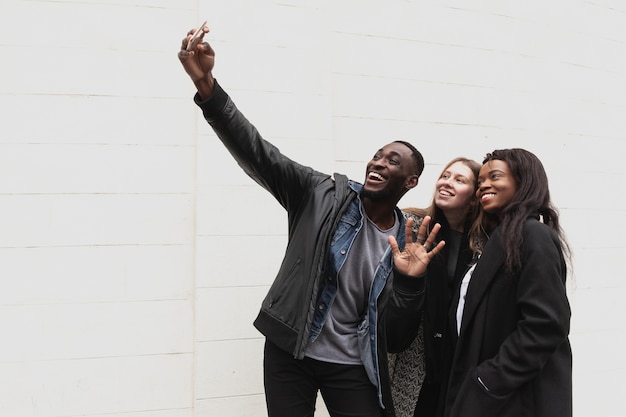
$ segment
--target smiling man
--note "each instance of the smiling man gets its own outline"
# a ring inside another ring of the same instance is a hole
[[[205,118],[239,165],[250,177],[274,196],[287,212],[289,221],[288,242],[284,260],[253,324],[266,338],[264,361],[264,379],[267,409],[270,417],[313,416],[317,392],[321,392],[331,417],[370,417],[395,416],[389,386],[386,351],[403,349],[415,337],[413,323],[419,319],[423,302],[424,274],[427,265],[443,246],[443,241],[432,248],[438,226],[426,237],[428,219],[423,222],[414,241],[411,221],[407,222],[396,205],[404,194],[417,186],[424,162],[420,152],[407,142],[395,141],[379,149],[367,165],[363,185],[351,180],[340,174],[331,176],[293,161],[264,139],[239,110],[213,77],[214,53],[208,43],[202,43],[188,51],[187,46],[193,30],[183,39],[178,57],[198,91],[194,98]]]

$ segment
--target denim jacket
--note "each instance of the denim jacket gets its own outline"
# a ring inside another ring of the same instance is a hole
[[[360,198],[358,197],[352,201],[343,214],[331,240],[328,261],[329,267],[327,271],[317,303],[309,338],[312,341],[319,335],[330,311],[329,307],[333,302],[337,294],[337,285],[338,273],[346,260],[353,243],[362,226],[365,217],[361,210]],[[358,329],[358,341],[361,359],[370,380],[378,389],[379,400],[383,406],[379,369],[378,333],[379,307],[379,300],[391,275],[393,266],[390,246],[380,260],[374,276],[368,297],[368,306],[367,313]],[[405,246],[404,217],[397,211],[402,224],[397,233],[396,238],[400,247]],[[361,184],[350,181],[350,187],[358,194],[362,188]]]

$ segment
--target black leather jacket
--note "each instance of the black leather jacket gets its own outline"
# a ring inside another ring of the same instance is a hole
[[[333,177],[297,163],[284,155],[272,144],[264,140],[256,129],[243,115],[216,81],[214,94],[204,102],[197,94],[194,99],[201,109],[206,120],[243,170],[256,182],[272,194],[288,213],[288,246],[281,266],[253,325],[270,341],[299,359],[303,358],[319,293],[326,266],[326,258],[333,231],[343,212],[357,196],[346,177],[337,173]],[[412,322],[420,319],[423,302],[423,278],[403,276],[395,271],[386,280],[384,291],[378,299],[376,311],[377,319],[376,359],[379,376],[379,399],[388,416],[394,415],[389,386],[386,350],[401,350],[408,345],[415,335],[408,330],[414,328]],[[397,208],[402,223],[398,239],[401,248],[404,244],[404,219]]]

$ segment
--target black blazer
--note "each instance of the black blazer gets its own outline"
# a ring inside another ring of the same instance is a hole
[[[456,290],[472,261],[473,253],[470,247],[467,233],[462,233],[460,242],[459,250],[456,254],[456,266],[454,274],[450,276],[448,272],[448,262],[451,255],[450,250],[451,245],[447,244],[439,254],[429,264],[426,279],[426,297],[423,318],[423,326],[426,376],[420,391],[415,411],[415,416],[426,417],[441,416],[443,409],[439,406],[445,391],[440,388],[446,387],[456,338],[456,329],[448,324],[448,311],[454,303]],[[437,238],[448,242],[452,232],[444,216],[440,216],[439,222],[442,226]],[[464,230],[469,230],[471,223],[466,224]]]
[[[571,312],[566,293],[566,264],[556,235],[549,227],[535,218],[529,218],[525,223],[520,242],[522,246],[522,267],[511,273],[506,273],[504,266],[505,257],[499,227],[492,234],[474,271],[467,291],[461,328],[457,340],[446,394],[444,416],[450,417],[572,417],[572,356],[568,338]],[[449,318],[451,328],[456,329],[456,304],[450,308]]]

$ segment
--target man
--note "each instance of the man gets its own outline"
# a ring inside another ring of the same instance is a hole
[[[253,125],[249,123],[213,77],[214,52],[206,41],[187,50],[193,30],[183,40],[178,56],[198,91],[194,99],[209,124],[240,166],[249,176],[273,195],[288,213],[288,245],[282,265],[262,305],[254,324],[265,337],[264,378],[267,408],[270,417],[292,417],[313,416],[317,391],[321,392],[330,415],[334,417],[377,417],[394,415],[389,387],[386,352],[405,348],[415,335],[407,330],[415,320],[419,320],[423,301],[423,275],[429,261],[444,247],[442,242],[429,251],[438,230],[438,224],[425,240],[429,219],[423,222],[414,241],[411,221],[406,221],[396,204],[407,191],[417,186],[424,164],[421,154],[409,143],[398,141],[382,146],[367,165],[364,185],[358,184],[337,173],[333,177],[292,161],[262,137]],[[200,35],[205,36],[209,29],[203,28]]]

